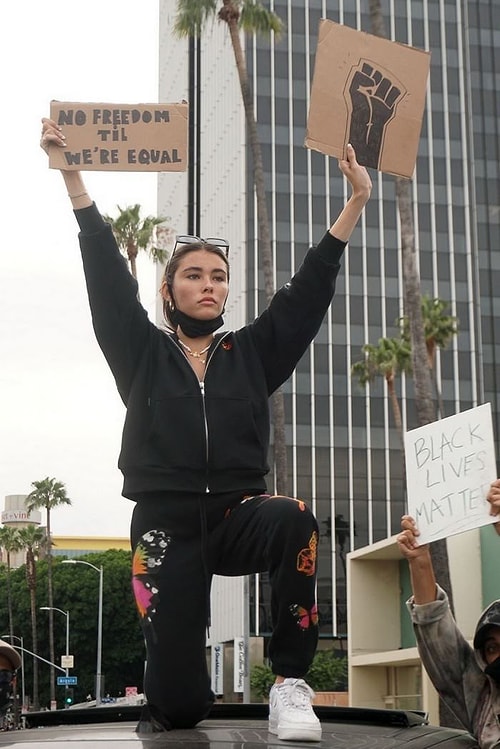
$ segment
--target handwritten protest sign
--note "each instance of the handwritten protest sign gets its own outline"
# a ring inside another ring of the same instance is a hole
[[[492,406],[488,403],[410,431],[405,434],[405,447],[408,500],[408,513],[415,518],[420,532],[419,543],[426,543],[490,523],[497,520],[488,514],[490,506],[486,498],[491,483],[497,478],[491,410]]]
[[[183,171],[187,169],[188,103],[158,104],[118,104],[66,102],[51,101],[50,115],[61,127],[66,140],[67,148],[51,146],[49,150],[49,167],[54,169],[108,171]]]

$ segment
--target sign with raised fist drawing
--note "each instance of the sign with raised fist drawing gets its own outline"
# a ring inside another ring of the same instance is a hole
[[[425,103],[425,95],[430,63],[430,53],[353,29],[322,18],[320,24],[305,144],[309,148],[339,158],[346,158],[346,147],[349,142],[354,146],[358,161],[365,166],[398,176],[411,177],[414,171]]]

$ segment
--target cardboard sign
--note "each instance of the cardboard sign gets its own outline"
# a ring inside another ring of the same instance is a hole
[[[426,543],[494,522],[499,520],[489,514],[490,504],[486,499],[491,483],[497,479],[491,409],[492,404],[488,403],[410,431],[405,434],[405,449],[408,501],[408,512],[415,520],[420,531],[419,543]]]
[[[425,96],[430,64],[430,53],[322,19],[320,25],[305,143],[307,147],[341,159],[346,159],[346,147],[349,142],[354,146],[358,163],[398,176],[411,177],[414,171],[425,103]]]
[[[51,101],[50,117],[59,124],[66,139],[66,148],[51,146],[49,150],[49,167],[53,169],[99,171],[182,171],[187,170],[188,116],[188,103],[162,104],[115,104],[63,102]]]

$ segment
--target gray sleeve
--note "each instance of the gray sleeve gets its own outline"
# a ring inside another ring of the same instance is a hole
[[[477,664],[473,649],[461,633],[451,613],[447,593],[437,585],[437,598],[433,602],[417,605],[410,598],[406,603],[411,616],[417,641],[418,650],[424,667],[434,686],[442,698],[467,730],[473,732],[473,718],[486,677]]]

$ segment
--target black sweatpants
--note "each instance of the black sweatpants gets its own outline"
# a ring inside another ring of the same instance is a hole
[[[286,677],[303,677],[308,670],[316,649],[318,633],[315,594],[318,526],[315,518],[304,502],[287,497],[263,495],[242,498],[241,494],[146,497],[137,502],[133,514],[131,529],[133,556],[132,584],[146,642],[147,662],[144,687],[147,700],[155,714],[174,728],[190,727],[206,717],[214,700],[206,660],[206,630],[209,612],[209,590],[213,574],[232,576],[268,571],[271,585],[271,607],[273,630],[269,651],[273,672]]]

